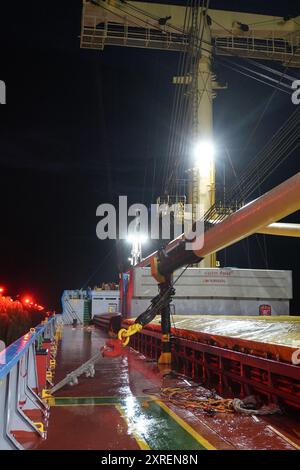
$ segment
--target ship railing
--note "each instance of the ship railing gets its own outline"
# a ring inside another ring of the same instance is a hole
[[[285,63],[290,63],[291,66],[300,67],[300,55],[299,50],[300,34],[296,35],[291,35],[281,39],[276,38],[274,34],[270,37],[255,37],[255,32],[248,36],[238,36],[234,34],[231,36],[218,36],[214,37],[214,47],[215,45],[217,55],[229,55],[233,52],[239,55],[250,57],[256,59],[275,60],[279,60]]]
[[[55,316],[49,318],[0,352],[0,450],[23,450],[27,439],[34,441],[45,437],[45,425],[48,419],[48,406],[39,395],[46,384],[47,376],[47,357],[50,357],[46,348],[50,349],[55,340],[57,322]],[[41,378],[41,369],[38,370],[38,357],[41,353],[42,362],[46,365],[42,369],[44,373],[44,379]]]
[[[96,49],[103,50],[105,45],[113,45],[131,47],[137,47],[164,50],[183,51],[188,45],[188,35],[181,32],[170,32],[166,30],[156,30],[149,24],[141,27],[131,26],[127,24],[119,24],[111,22],[103,22],[98,23],[97,18],[86,16],[86,20],[90,20],[94,25],[84,25],[81,35],[81,48]]]
[[[185,51],[189,45],[190,37],[188,34],[180,30],[173,32],[167,29],[155,29],[151,23],[146,22],[138,26],[134,26],[127,23],[117,23],[109,21],[101,21],[96,15],[85,15],[81,33],[81,48],[103,50],[105,46],[116,46],[146,48],[160,50]],[[278,38],[276,31],[269,31],[265,38],[256,31],[252,31],[239,35],[233,30],[231,35],[221,31],[213,33],[213,44],[218,55],[228,55],[247,56],[255,59],[274,60],[279,60],[286,64],[295,67],[300,67],[300,58],[299,49],[300,33],[285,34],[282,38]]]

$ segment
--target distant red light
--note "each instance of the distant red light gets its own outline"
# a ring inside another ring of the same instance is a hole
[[[33,305],[32,298],[28,296],[24,296],[22,300],[22,303],[28,306],[31,305]]]
[[[0,286],[0,295],[4,293],[5,289],[3,286]]]

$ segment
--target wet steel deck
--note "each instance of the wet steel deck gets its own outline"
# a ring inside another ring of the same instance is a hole
[[[90,450],[120,450],[141,449],[164,450],[253,449],[270,449],[295,450],[300,444],[300,427],[297,421],[285,416],[279,416],[266,418],[228,414],[221,414],[210,416],[204,413],[195,415],[189,411],[164,403],[160,399],[149,395],[149,389],[164,386],[176,386],[178,379],[165,378],[154,362],[149,362],[139,354],[127,348],[126,355],[114,359],[102,358],[96,365],[96,376],[92,379],[83,377],[79,379],[79,385],[72,387],[67,386],[56,394],[55,398],[50,400],[51,410],[47,439],[34,444],[37,450],[77,449]],[[95,329],[65,327],[57,358],[56,382],[92,356],[104,344],[106,337],[102,331]]]

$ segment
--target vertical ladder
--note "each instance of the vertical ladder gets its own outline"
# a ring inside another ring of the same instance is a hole
[[[85,300],[84,303],[83,321],[84,324],[89,324],[91,319],[91,301],[89,300]]]

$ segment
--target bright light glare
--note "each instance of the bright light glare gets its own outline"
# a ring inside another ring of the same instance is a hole
[[[28,296],[24,296],[22,300],[22,303],[27,305],[31,305],[33,304],[32,299],[32,298]]]
[[[207,141],[202,140],[196,143],[194,146],[193,152],[195,167],[198,168],[203,175],[208,175],[211,169],[214,160],[215,152],[215,147],[212,141],[207,140]]]
[[[148,239],[147,235],[143,234],[135,233],[133,234],[128,234],[127,241],[131,243],[139,242],[141,243],[145,243],[147,240]]]

